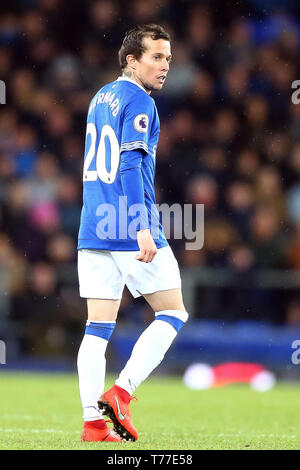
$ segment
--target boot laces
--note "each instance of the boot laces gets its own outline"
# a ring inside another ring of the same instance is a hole
[[[138,401],[138,398],[135,396],[131,396],[130,399],[130,401]]]

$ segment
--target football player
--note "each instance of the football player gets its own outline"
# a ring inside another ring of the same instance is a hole
[[[188,316],[182,300],[181,281],[178,264],[166,239],[155,203],[154,179],[156,152],[160,127],[156,105],[150,94],[162,88],[166,79],[171,59],[170,36],[164,29],[157,25],[142,25],[127,32],[119,52],[119,60],[123,75],[99,90],[92,100],[88,111],[83,180],[83,206],[78,241],[78,267],[80,296],[87,299],[88,318],[85,333],[78,354],[79,387],[83,410],[84,427],[82,433],[82,441],[109,441],[138,440],[138,433],[132,422],[129,407],[136,389],[160,363]],[[106,365],[105,350],[114,329],[125,283],[135,298],[143,296],[154,311],[154,319],[137,340],[131,355],[112,388],[104,393],[105,369]],[[107,426],[104,414],[113,421],[114,431]]]

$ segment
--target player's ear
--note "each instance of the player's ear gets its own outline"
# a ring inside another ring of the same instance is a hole
[[[136,60],[135,56],[131,54],[128,54],[126,57],[126,61],[128,66],[133,69],[135,70],[136,68],[135,66]]]

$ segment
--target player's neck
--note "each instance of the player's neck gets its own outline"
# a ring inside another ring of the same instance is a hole
[[[123,76],[124,76],[134,81],[139,85],[144,88],[147,93],[150,94],[151,94],[151,90],[147,89],[141,81],[130,71],[123,71]]]

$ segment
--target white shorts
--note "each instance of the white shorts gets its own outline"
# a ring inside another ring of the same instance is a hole
[[[170,247],[170,246],[159,248],[151,263],[146,263],[136,260],[135,258],[139,251],[117,251],[95,250],[83,249],[78,251],[78,266],[79,286],[80,296],[84,298],[111,299],[116,300],[121,299],[124,286],[126,285],[134,298],[159,291],[172,289],[181,287],[181,281],[179,269],[177,261]]]

